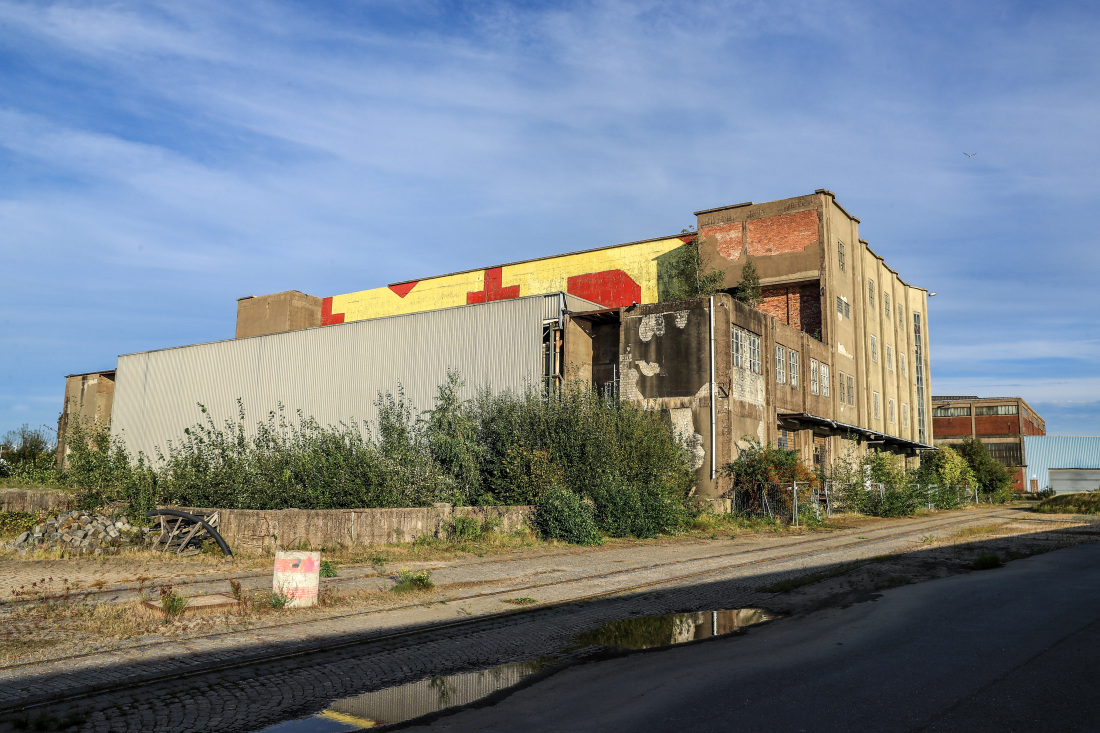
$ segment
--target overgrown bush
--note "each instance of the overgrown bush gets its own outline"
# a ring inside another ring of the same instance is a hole
[[[555,539],[575,544],[587,545],[600,544],[602,541],[596,525],[593,508],[576,493],[568,489],[555,488],[543,493],[539,498],[533,520],[536,530],[543,539]]]
[[[122,500],[135,516],[159,504],[250,509],[321,509],[427,506],[440,501],[458,505],[539,504],[545,494],[566,489],[596,507],[598,527],[616,536],[650,536],[675,529],[687,513],[688,493],[695,480],[689,457],[666,416],[634,403],[605,399],[587,388],[572,387],[547,395],[539,391],[498,394],[482,391],[472,400],[460,400],[462,380],[453,372],[438,390],[434,407],[418,416],[402,390],[378,395],[376,425],[346,424],[323,426],[300,412],[291,416],[280,406],[252,428],[239,400],[237,417],[218,424],[203,405],[199,405],[200,422],[188,428],[180,439],[158,448],[155,466],[144,456],[129,458],[123,441],[98,428],[74,423],[68,439],[71,451],[63,481],[78,490],[84,507]],[[475,531],[456,521],[457,535]]]

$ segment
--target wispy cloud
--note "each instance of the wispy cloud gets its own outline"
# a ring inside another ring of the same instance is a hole
[[[1085,372],[1098,358],[1092,287],[1100,270],[1096,176],[1100,14],[1079,3],[1049,3],[1038,13],[1021,6],[943,3],[914,7],[837,2],[825,14],[817,3],[686,3],[593,1],[537,6],[519,4],[214,2],[112,4],[0,2],[0,254],[19,277],[0,292],[0,376],[33,394],[60,393],[60,374],[109,363],[116,353],[231,335],[236,296],[294,288],[325,296],[426,274],[679,231],[695,209],[750,199],[761,201],[830,187],[862,221],[861,232],[906,280],[940,291],[929,313],[935,390],[955,381],[1031,394],[1100,393]],[[47,342],[33,341],[17,327],[30,314]],[[1041,372],[1055,356],[1069,387]]]

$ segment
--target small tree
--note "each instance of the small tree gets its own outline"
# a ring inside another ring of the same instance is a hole
[[[1013,481],[1011,472],[994,459],[984,444],[976,438],[967,438],[958,446],[957,453],[967,462],[976,480],[979,490],[995,501],[1006,501],[1011,498],[1011,494]]]
[[[690,230],[684,229],[681,234],[694,234],[693,238],[678,250],[671,269],[671,281],[667,299],[671,301],[713,296],[723,287],[725,275],[722,271],[707,267],[700,250],[701,238]]]
[[[754,308],[758,307],[762,300],[762,290],[759,276],[751,259],[747,259],[741,271],[741,281],[733,295],[736,299]]]

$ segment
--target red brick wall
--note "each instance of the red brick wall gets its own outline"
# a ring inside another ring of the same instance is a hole
[[[759,310],[801,331],[812,334],[821,327],[820,284],[816,281],[808,283],[799,283],[762,288],[762,301]]]
[[[763,256],[799,252],[818,242],[819,236],[817,212],[813,211],[804,211],[747,221],[748,253],[752,256]]]
[[[1006,435],[1019,434],[1019,425],[1018,416],[1014,415],[991,415],[987,416],[974,416],[975,428],[977,436],[1002,435]]]
[[[706,227],[699,233],[706,238],[714,237],[718,254],[728,260],[738,260],[743,246],[743,222],[739,221],[730,223]]]
[[[1013,475],[1013,490],[1019,492],[1025,491],[1025,486],[1023,468],[1021,467],[1016,469]]]
[[[933,418],[933,435],[937,437],[970,436],[972,434],[971,429],[971,419],[968,415],[967,417],[941,417]]]

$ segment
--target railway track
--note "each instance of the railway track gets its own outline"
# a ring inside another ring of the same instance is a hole
[[[198,677],[231,670],[327,654],[360,646],[411,639],[427,633],[436,634],[473,629],[505,619],[517,619],[525,615],[535,615],[548,609],[605,597],[646,590],[764,563],[786,561],[870,544],[921,536],[930,529],[947,529],[994,518],[1010,520],[1014,516],[1012,510],[995,508],[961,515],[947,515],[908,522],[903,525],[853,530],[845,536],[833,534],[809,538],[781,546],[761,547],[718,553],[591,574],[543,583],[532,583],[448,598],[448,602],[503,596],[575,583],[622,578],[655,570],[731,558],[739,561],[619,586],[591,593],[573,595],[555,602],[526,608],[517,608],[414,628],[378,633],[281,652],[250,654],[234,660],[150,674],[118,681],[86,684],[68,689],[64,696],[67,703],[120,690],[132,691],[166,682]],[[263,630],[309,626],[314,623],[364,617],[419,607],[423,603],[411,603],[402,606],[368,610],[267,626]],[[56,692],[0,705],[0,717],[57,704]],[[6,671],[37,666],[56,666],[94,656],[102,652],[92,652],[41,662],[10,665],[0,669]],[[163,645],[163,641],[127,647],[127,653]],[[232,635],[237,632],[220,632],[190,639],[215,639]]]

